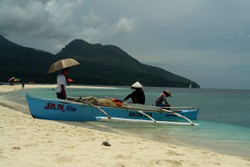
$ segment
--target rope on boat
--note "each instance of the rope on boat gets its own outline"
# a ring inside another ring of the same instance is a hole
[[[100,111],[109,119],[111,119],[111,117],[102,109],[100,107],[93,104],[89,102],[83,101],[84,100],[80,97],[79,99],[69,98],[67,99],[70,100],[78,102],[81,102],[83,104],[87,104],[93,107],[98,109]]]
[[[156,122],[156,120],[152,118],[152,117],[140,110],[137,110],[138,112],[147,117],[153,121],[154,121],[155,124]]]

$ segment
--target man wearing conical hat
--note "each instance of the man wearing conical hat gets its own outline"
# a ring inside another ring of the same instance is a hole
[[[171,97],[171,91],[169,90],[164,90],[163,93],[160,94],[157,98],[155,104],[157,106],[166,106],[170,107],[170,105],[167,100],[167,97]],[[163,103],[164,101],[165,103],[166,104]]]
[[[132,87],[130,88],[135,90],[125,98],[124,101],[125,101],[130,98],[131,98],[133,103],[136,103],[145,104],[145,95],[143,89],[142,90],[143,86],[138,82],[136,82],[131,86]]]

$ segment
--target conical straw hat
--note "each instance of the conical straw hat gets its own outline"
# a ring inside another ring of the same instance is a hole
[[[142,88],[143,87],[138,81],[134,83],[131,87],[134,88]]]
[[[169,90],[164,90],[163,92],[167,94],[171,97],[171,91]]]
[[[51,65],[49,69],[48,73],[52,73],[56,71],[64,69],[70,67],[75,66],[80,64],[79,62],[71,58],[66,58],[68,59],[63,59],[56,62]]]

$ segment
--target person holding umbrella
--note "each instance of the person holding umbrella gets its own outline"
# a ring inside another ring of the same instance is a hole
[[[69,72],[69,68],[64,68],[66,69],[62,69],[62,73],[57,76],[57,98],[62,99],[67,99],[66,90],[66,76],[67,76]]]
[[[66,88],[67,84],[66,81],[66,77],[69,73],[69,67],[75,66],[81,64],[75,60],[70,58],[69,58],[67,59],[63,59],[56,62],[52,64],[50,68],[48,73],[52,73],[59,70],[62,70],[62,73],[57,76],[57,98],[60,99],[67,99]]]

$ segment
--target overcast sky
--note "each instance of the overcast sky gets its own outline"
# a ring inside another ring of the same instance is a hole
[[[202,88],[223,88],[250,89],[250,0],[0,0],[0,34],[12,41],[18,44],[48,51],[52,53],[56,53],[71,41],[75,39],[82,39],[91,43],[96,43],[116,45],[141,62],[161,67],[176,74],[183,76],[199,83]]]

